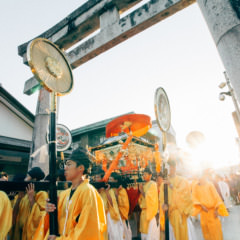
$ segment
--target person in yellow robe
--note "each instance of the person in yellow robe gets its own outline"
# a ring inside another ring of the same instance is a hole
[[[12,210],[11,203],[8,197],[5,192],[1,191],[0,192],[0,240],[5,240],[7,236],[8,232],[9,232],[12,225]]]
[[[102,196],[106,201],[106,208],[107,210],[106,215],[107,219],[108,239],[111,240],[123,240],[124,236],[124,230],[123,223],[120,212],[118,204],[118,191],[116,187],[117,186],[113,187],[113,184],[118,185],[118,181],[119,175],[114,172],[110,174],[108,187],[105,190],[100,192]]]
[[[114,211],[117,215],[118,213],[119,224],[121,225],[121,229],[118,231],[121,232],[121,239],[131,240],[132,239],[132,235],[131,230],[129,223],[127,223],[129,211],[129,202],[128,195],[126,189],[122,186],[121,177],[118,173],[114,172],[110,175],[109,181],[114,182],[118,185],[114,188],[111,189],[113,190],[115,197],[116,201],[114,199],[114,195],[110,195],[113,196],[112,203],[116,202],[116,204],[118,205],[114,206]],[[108,205],[108,209],[111,209],[113,207],[109,206]],[[110,210],[110,214],[112,218],[111,212]],[[117,240],[115,236],[114,240],[116,239]],[[107,203],[110,204],[110,202]],[[114,215],[113,218],[114,220]]]
[[[159,204],[159,218],[160,234],[160,238],[161,240],[165,239],[165,214],[162,208],[162,205],[160,201],[160,193],[161,187],[163,183],[163,177],[162,173],[161,173],[157,175],[156,181],[158,190]]]
[[[124,239],[129,240],[133,239],[132,238],[132,234],[130,225],[128,221],[129,208],[130,208],[128,195],[126,190],[121,184],[117,190],[117,198],[120,215],[123,223],[124,233]]]
[[[222,231],[221,222],[218,216],[228,216],[227,210],[222,200],[213,184],[207,180],[204,173],[199,179],[199,180],[194,183],[192,187],[192,196],[194,209],[193,216],[200,214],[200,218],[203,235],[205,240],[223,240],[223,235]]]
[[[161,185],[160,194],[160,203],[164,212],[167,208],[169,212],[169,220],[171,225],[173,229],[175,240],[189,240],[188,235],[187,218],[191,215],[193,208],[191,196],[191,187],[187,179],[181,176],[176,175],[176,162],[172,160],[168,161],[169,167],[169,175],[168,180],[164,183],[168,183],[168,205],[164,204],[164,184]]]
[[[103,178],[105,174],[104,169],[103,171],[101,167],[94,167],[91,171],[91,181],[93,185],[95,184],[98,191],[102,199],[104,207],[105,213],[106,217],[107,216],[108,210],[108,202],[104,186],[105,186],[105,182],[102,182],[102,178]],[[108,240],[108,230],[106,230],[103,235],[104,235],[104,240]],[[102,186],[102,187],[96,184],[99,182]],[[106,226],[107,228],[107,225]]]
[[[69,159],[65,164],[65,174],[66,180],[72,182],[72,187],[64,191],[59,195],[58,204],[58,218],[59,236],[53,235],[48,235],[48,228],[47,224],[48,220],[48,214],[43,218],[34,237],[34,240],[44,239],[53,240],[83,239],[86,240],[104,240],[103,234],[106,229],[106,220],[103,202],[98,192],[89,182],[85,177],[88,171],[90,165],[90,161],[87,154],[84,150],[79,148],[73,151]],[[54,204],[48,202],[46,205],[46,212],[52,212],[57,208]]]
[[[29,184],[26,189],[27,195],[23,192],[19,192],[13,207],[13,230],[11,234],[11,240],[30,240],[34,234],[38,226],[42,216],[45,212],[45,207],[46,199],[48,198],[48,194],[44,191],[40,191],[36,193],[34,188],[34,184]],[[44,172],[38,167],[33,167],[27,174],[24,180],[27,181],[38,181],[44,178],[45,176]]]
[[[139,230],[141,234],[141,239],[144,240],[159,240],[159,232],[157,226],[156,219],[155,217],[158,211],[158,193],[157,186],[156,182],[155,182],[151,180],[152,174],[151,170],[147,167],[144,171],[143,176],[145,183],[144,185],[139,185],[140,196],[139,199],[139,205],[141,209],[140,222],[140,228]]]

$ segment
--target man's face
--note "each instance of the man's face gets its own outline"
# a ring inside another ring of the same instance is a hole
[[[149,181],[151,180],[152,174],[145,172],[144,171],[143,176],[144,181],[148,182]]]
[[[79,175],[83,176],[82,175],[84,169],[85,168],[81,165],[77,167],[77,163],[71,160],[67,160],[64,167],[64,174],[66,178],[67,181],[71,181],[78,177]]]
[[[32,179],[32,177],[28,174],[27,174],[24,180],[25,181],[31,181]]]

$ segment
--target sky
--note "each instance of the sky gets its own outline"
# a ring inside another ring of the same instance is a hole
[[[142,114],[146,114],[155,120],[154,107],[154,98],[155,90],[159,87],[163,87],[167,93],[170,103],[173,129],[175,129],[178,146],[187,150],[186,137],[191,131],[200,131],[204,134],[206,141],[205,146],[201,152],[203,160],[211,162],[212,167],[217,167],[239,163],[238,149],[236,141],[237,134],[231,114],[234,110],[231,97],[226,97],[225,101],[219,101],[218,95],[222,90],[218,88],[219,83],[226,81],[223,74],[225,70],[205,21],[197,4],[193,4],[189,7],[168,18],[82,65],[73,71],[74,79],[74,87],[72,92],[68,95],[61,97],[59,108],[59,123],[66,125],[70,129],[75,129],[79,127],[133,111]],[[0,25],[1,39],[0,50],[1,54],[0,63],[1,69],[0,84],[34,114],[35,112],[38,93],[28,96],[23,94],[24,82],[32,76],[31,69],[22,63],[22,59],[17,52],[17,47],[27,41],[34,38],[57,23],[85,2],[81,0],[34,0],[9,0],[0,2]]]

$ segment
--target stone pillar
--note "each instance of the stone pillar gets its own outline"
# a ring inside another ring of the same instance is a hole
[[[221,58],[226,70],[228,76],[230,80],[237,97],[238,101],[240,101],[240,22],[239,15],[240,17],[239,4],[239,0],[196,0],[203,14],[216,45]]]
[[[33,134],[32,140],[31,155],[35,152],[34,157],[30,157],[29,162],[28,168],[30,169],[37,166],[41,168],[45,173],[46,176],[49,172],[49,165],[48,146],[46,146],[47,142],[46,136],[47,136],[49,126],[50,102],[50,93],[43,88],[41,88],[39,92],[38,102],[37,105],[34,125]]]

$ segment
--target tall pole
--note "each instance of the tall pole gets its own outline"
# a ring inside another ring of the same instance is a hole
[[[165,214],[165,240],[169,240],[169,213],[168,208],[167,209],[164,214]],[[168,206],[168,184],[166,183],[164,183],[164,205],[167,205]],[[166,167],[165,166],[166,163],[163,163],[163,174],[164,180],[166,180],[168,175],[168,172]]]
[[[57,195],[56,178],[56,94],[55,92],[51,92],[51,110],[50,114],[49,141],[49,164],[50,184],[50,202],[54,204],[57,206]],[[57,212],[57,208],[56,206],[56,210],[54,212],[50,213],[50,235],[58,235],[58,223]]]

